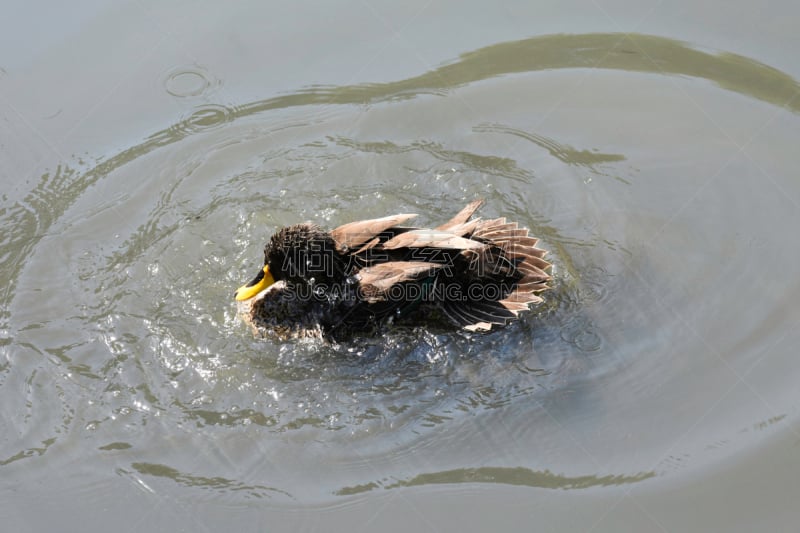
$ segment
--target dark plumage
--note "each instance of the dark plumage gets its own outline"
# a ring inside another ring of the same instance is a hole
[[[551,264],[544,259],[546,252],[536,246],[538,240],[528,235],[528,229],[502,218],[485,220],[470,218],[483,202],[476,199],[449,221],[431,230],[401,225],[417,215],[405,214],[349,223],[328,232],[310,222],[280,229],[266,244],[264,265],[255,279],[235,292],[245,318],[261,333],[271,332],[280,337],[346,337],[359,334],[373,334],[392,317],[428,316],[439,315],[456,326],[472,331],[487,331],[506,324],[531,305],[543,301],[538,294],[549,287]]]

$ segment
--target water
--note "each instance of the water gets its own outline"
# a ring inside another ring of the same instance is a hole
[[[695,13],[707,33],[671,23],[673,6],[630,9],[551,7],[529,28],[520,21],[527,8],[512,4],[490,14],[467,4],[460,16],[471,32],[460,31],[451,12],[435,4],[392,15],[388,6],[221,8],[189,13],[187,6],[121,3],[108,11],[73,12],[47,34],[54,44],[0,57],[3,171],[0,335],[1,513],[16,530],[46,530],[73,524],[85,530],[172,528],[215,531],[224,527],[332,529],[356,528],[513,529],[534,520],[554,530],[750,529],[758,522],[779,530],[795,520],[798,408],[796,346],[800,271],[794,230],[800,221],[797,157],[800,68],[790,50],[795,34],[776,17],[771,32],[741,40],[726,32],[748,17],[741,11],[724,25],[711,14]],[[232,293],[260,265],[262,244],[276,228],[308,219],[331,228],[358,218],[417,211],[423,224],[440,223],[476,196],[486,198],[482,216],[505,216],[530,228],[550,252],[557,277],[544,305],[503,331],[480,336],[436,329],[404,331],[334,346],[255,339],[237,318]],[[591,22],[602,12],[624,25]],[[116,55],[105,45],[115,31]]]

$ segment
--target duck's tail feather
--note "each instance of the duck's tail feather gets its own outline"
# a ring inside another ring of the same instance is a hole
[[[439,303],[443,312],[453,323],[469,331],[489,331],[495,326],[501,326],[516,318],[518,314],[543,301],[538,294],[549,288],[551,263],[544,259],[547,252],[537,247],[538,239],[529,236],[529,230],[503,218],[478,221],[469,238],[488,244],[486,249],[466,250],[462,253],[472,256],[479,268],[475,270],[471,269],[476,277],[472,281],[484,280],[483,288],[493,290],[468,291],[468,299],[450,300]]]

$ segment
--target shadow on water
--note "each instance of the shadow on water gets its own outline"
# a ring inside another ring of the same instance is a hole
[[[142,463],[132,463],[133,472],[122,469],[118,470],[119,474],[136,478],[134,473],[150,477],[167,479],[185,487],[200,488],[207,488],[221,492],[244,493],[251,498],[266,498],[274,494],[279,494],[284,496],[291,497],[288,493],[279,489],[260,485],[249,485],[233,480],[222,477],[210,477],[200,476],[184,473],[174,468],[162,464]]]
[[[571,477],[558,475],[548,471],[534,471],[527,468],[481,467],[479,468],[461,469],[421,474],[406,480],[396,480],[389,483],[375,482],[349,487],[344,487],[336,491],[336,495],[353,495],[379,489],[391,489],[405,487],[445,484],[477,483],[504,484],[540,488],[568,490],[607,486],[614,486],[637,483],[656,476],[656,472],[647,472],[629,476],[621,475],[596,476],[592,475]]]

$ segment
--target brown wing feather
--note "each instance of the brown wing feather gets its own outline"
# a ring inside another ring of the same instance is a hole
[[[546,272],[552,265],[543,258],[547,252],[537,247],[538,239],[528,236],[528,228],[520,228],[516,222],[506,222],[506,218],[500,218],[480,222],[472,237],[485,239],[502,248],[510,258],[524,260],[517,265],[525,276],[521,283],[525,283],[536,280],[549,281],[550,277]]]
[[[480,330],[481,331],[487,331],[491,329],[491,324],[482,321],[477,317],[473,316],[462,306],[450,304],[447,303],[441,306],[442,312],[456,325],[472,331]]]
[[[421,261],[394,261],[379,264],[362,269],[358,272],[357,277],[361,291],[369,302],[374,302],[384,299],[385,295],[390,288],[396,284],[420,278],[443,266],[443,265]]]
[[[446,231],[460,237],[473,234],[475,230],[481,222],[480,219],[476,219],[456,225],[449,226],[449,227]]]
[[[478,232],[482,234],[487,233],[492,231],[496,231],[504,229],[516,229],[518,224],[512,223],[508,223],[504,217],[500,218],[483,220],[478,230]]]
[[[499,303],[503,305],[507,309],[512,312],[516,314],[520,311],[525,311],[529,309],[528,304],[520,302],[516,302],[505,300],[500,300]]]
[[[376,246],[380,241],[380,237],[376,237],[371,240],[365,244],[358,250],[354,253],[359,254]]]
[[[409,231],[398,235],[383,244],[383,249],[414,248],[430,247],[447,249],[468,250],[484,248],[486,245],[480,242],[460,237],[449,232],[435,230],[422,229]]]
[[[547,280],[535,281],[527,281],[523,280],[517,284],[516,287],[518,291],[535,293],[543,291],[549,288],[547,284]]]
[[[348,252],[372,239],[385,230],[398,225],[417,216],[416,214],[398,214],[395,215],[374,219],[352,222],[338,227],[330,232],[330,234],[336,245],[336,249],[341,252]]]
[[[523,282],[528,281],[536,281],[540,280],[545,281],[549,280],[550,276],[542,270],[530,264],[526,260],[516,265],[517,270],[523,274]]]
[[[530,247],[517,244],[514,244],[502,247],[505,253],[512,258],[522,258],[527,263],[544,270],[548,269],[552,265],[550,263],[539,256],[538,252],[544,250],[534,249]]]
[[[477,209],[484,203],[481,198],[470,203],[451,219],[447,222],[434,229],[444,231],[449,231],[454,227],[467,222]]]

